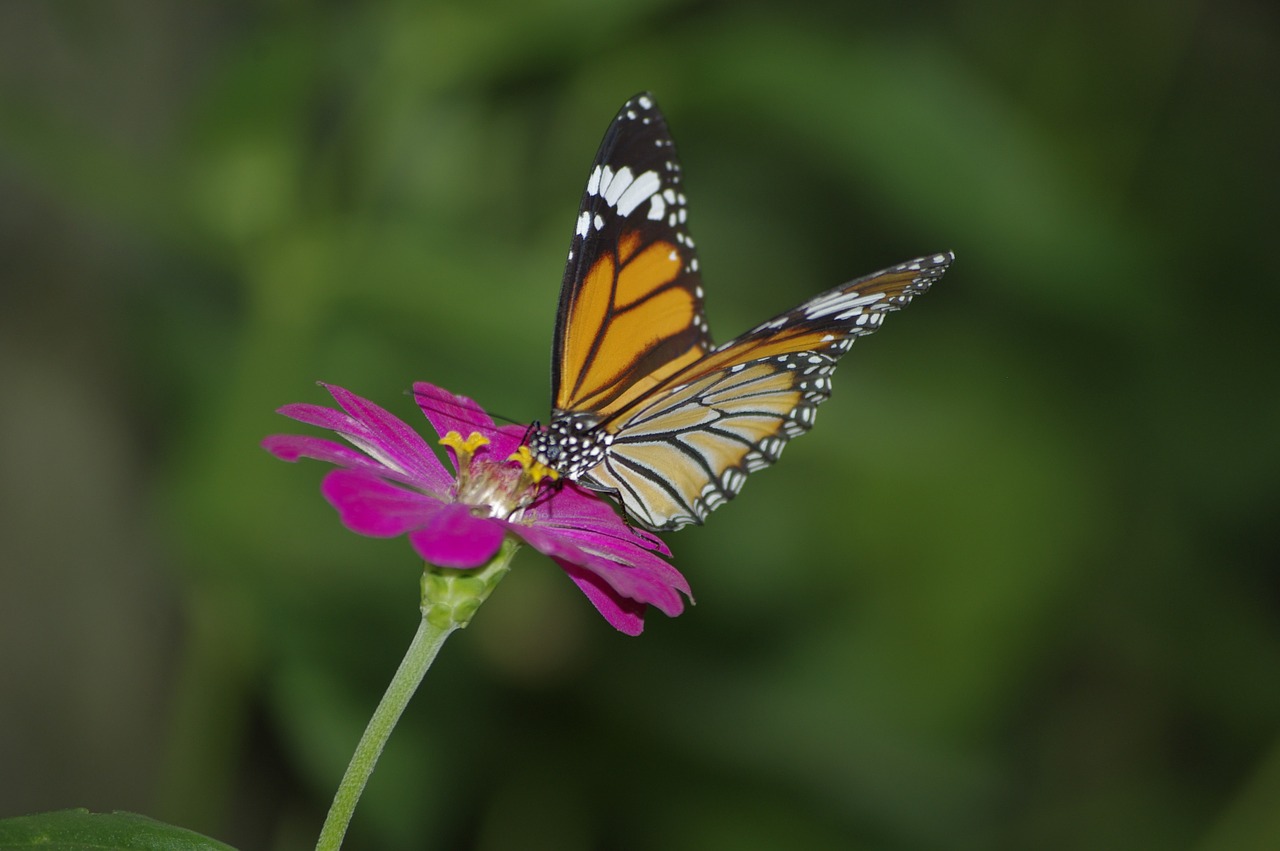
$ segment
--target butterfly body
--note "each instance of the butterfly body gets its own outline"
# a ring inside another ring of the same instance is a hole
[[[680,169],[665,121],[649,95],[638,95],[623,106],[602,142],[584,194],[565,271],[553,350],[553,414],[549,424],[530,435],[529,448],[542,464],[583,485],[615,495],[632,520],[654,530],[667,530],[703,521],[709,512],[737,494],[749,473],[775,463],[788,441],[813,426],[817,406],[831,394],[830,374],[856,338],[876,331],[887,313],[905,306],[943,274],[953,258],[949,252],[916,259],[831,289],[719,346],[712,344],[703,309],[703,291],[694,243],[689,235]]]

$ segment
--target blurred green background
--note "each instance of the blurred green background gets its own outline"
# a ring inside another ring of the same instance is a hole
[[[1276,200],[1280,182],[1280,17],[1272,3],[1171,0],[814,4],[661,0],[479,0],[468,4],[100,1],[0,4],[0,676],[0,817],[71,806],[141,811],[252,849],[308,849],[356,739],[416,627],[418,565],[404,540],[364,540],[345,531],[318,493],[322,464],[282,465],[257,447],[264,434],[298,429],[272,411],[286,402],[327,402],[315,379],[341,384],[426,427],[405,392],[416,379],[436,382],[521,422],[546,416],[550,338],[560,277],[586,170],[613,111],[636,90],[656,92],[680,145],[715,335],[721,340],[852,276],[948,247],[959,257],[945,281],[849,356],[816,428],[705,526],[667,536],[699,602],[678,620],[655,614],[638,640],[614,633],[548,559],[526,552],[472,627],[451,639],[393,739],[353,823],[350,849],[1272,849],[1280,847],[1280,582]]]

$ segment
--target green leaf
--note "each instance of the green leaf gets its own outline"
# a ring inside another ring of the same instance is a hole
[[[123,812],[95,814],[81,808],[18,817],[0,820],[0,850],[36,848],[73,850],[78,849],[131,849],[145,851],[230,851],[230,846],[185,829],[159,822],[144,816]]]

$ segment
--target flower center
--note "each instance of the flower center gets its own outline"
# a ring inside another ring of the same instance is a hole
[[[523,511],[536,497],[542,478],[556,478],[555,473],[537,463],[524,446],[502,461],[485,457],[476,457],[477,450],[489,443],[488,439],[474,431],[464,441],[458,432],[450,432],[439,442],[454,449],[457,459],[458,474],[454,494],[456,502],[470,506],[477,516],[497,517],[520,523]]]

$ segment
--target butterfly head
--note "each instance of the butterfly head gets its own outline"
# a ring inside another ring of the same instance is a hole
[[[571,480],[575,480],[598,465],[604,458],[606,451],[612,440],[612,435],[598,426],[600,421],[589,413],[557,414],[547,426],[534,430],[528,441],[530,451],[537,462]]]

